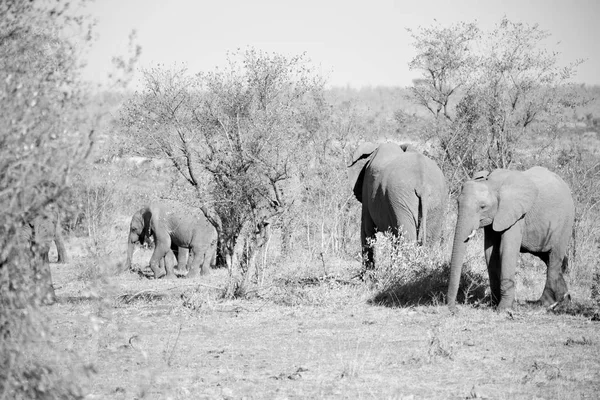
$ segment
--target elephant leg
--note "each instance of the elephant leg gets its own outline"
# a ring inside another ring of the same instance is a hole
[[[166,273],[165,278],[168,279],[172,279],[176,278],[176,276],[174,270],[174,264],[175,256],[171,250],[168,250],[164,258],[164,265]]]
[[[565,300],[569,301],[570,297],[568,294],[568,289],[563,274],[568,265],[568,259],[566,255],[554,253],[546,253],[546,257],[539,257],[547,264],[547,276],[545,286],[541,297],[538,302],[540,304],[546,307]]]
[[[522,237],[521,228],[522,222],[518,222],[501,234],[500,245],[500,259],[501,263],[500,286],[501,298],[497,308],[501,310],[512,308],[515,298],[515,278],[516,266],[521,247]]]
[[[187,266],[188,260],[190,256],[189,253],[189,249],[181,247],[178,247],[177,250],[176,254],[177,260],[177,270],[181,273],[185,272],[187,270]]]
[[[152,255],[150,261],[150,267],[154,274],[155,279],[161,278],[165,274],[163,269],[161,267],[161,262],[164,266],[164,258],[169,250],[169,246],[164,243],[160,242],[159,240],[155,240],[155,247]]]
[[[204,261],[206,257],[205,250],[199,247],[195,247],[191,249],[193,253],[193,260],[190,266],[188,274],[187,273],[186,278],[192,278],[196,277],[201,273],[203,274],[207,272],[204,269]],[[203,264],[202,271],[200,271],[200,265]]]
[[[501,288],[500,284],[501,280],[501,267],[499,246],[500,234],[492,230],[490,226],[484,229],[484,252],[487,266],[490,285],[491,297],[491,303],[494,308],[499,304],[501,297]]]
[[[361,239],[363,262],[364,268],[368,270],[374,268],[374,255],[373,248],[369,242],[375,238],[375,228],[374,223],[366,208],[366,207],[363,203],[362,211],[361,234]]]

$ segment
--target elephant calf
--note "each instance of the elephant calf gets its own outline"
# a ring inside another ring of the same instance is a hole
[[[160,266],[164,262],[166,273],[166,279],[175,277],[172,264],[169,260],[171,253],[177,253],[178,268],[183,270],[186,249],[190,251],[191,255],[187,277],[191,278],[197,276],[200,272],[207,273],[216,260],[217,232],[215,228],[206,218],[203,213],[199,212],[195,215],[182,205],[159,202],[155,202],[150,205],[141,209],[133,216],[130,228],[130,234],[128,240],[128,251],[127,266],[130,266],[134,243],[142,243],[153,237],[155,247],[150,262],[150,266],[156,279],[163,275]]]
[[[375,237],[376,232],[384,232],[391,230],[393,234],[397,235],[403,232],[409,240],[416,241],[423,245],[439,242],[445,218],[448,195],[447,185],[443,173],[433,160],[413,150],[407,145],[399,146],[393,143],[386,143],[378,145],[371,143],[362,143],[355,152],[352,163],[349,167],[349,177],[356,199],[362,203],[361,240],[365,264],[370,268],[373,263],[373,252],[368,242]]]
[[[150,222],[151,214],[147,205],[136,212],[131,218],[127,248],[127,256],[124,268],[130,271],[134,251],[136,245],[153,244],[153,238],[150,229]],[[177,268],[180,272],[184,271],[187,263],[189,250],[185,248],[180,248],[171,243],[171,248],[159,262],[161,270],[165,270],[169,275],[173,270],[173,264],[172,259],[175,258],[177,263]]]
[[[473,180],[464,183],[458,202],[458,212],[451,261],[451,273],[447,298],[450,308],[454,309],[465,251],[466,243],[480,227],[484,229],[484,249],[492,295],[492,303],[500,309],[512,308],[515,296],[515,271],[519,252],[532,254],[539,257],[547,266],[546,283],[539,303],[546,306],[569,299],[567,288],[563,275],[568,263],[567,250],[573,227],[575,208],[569,187],[559,176],[543,167],[534,167],[525,171],[498,169],[489,174],[485,171],[476,174]]]

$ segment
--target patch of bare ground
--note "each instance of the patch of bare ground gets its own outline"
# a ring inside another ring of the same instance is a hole
[[[398,308],[368,304],[374,294],[362,283],[339,278],[275,280],[248,300],[221,300],[220,295],[227,271],[217,270],[199,280],[149,280],[128,272],[94,281],[73,280],[75,265],[52,265],[59,303],[45,309],[56,333],[48,342],[48,346],[80,355],[81,364],[94,371],[85,387],[89,399],[340,398],[460,399],[471,398],[517,399],[546,398],[594,399],[600,391],[600,339],[598,323],[583,315],[553,314],[541,309],[521,305],[509,313],[498,313],[486,307],[463,306],[457,315],[450,314],[446,307],[433,305]]]

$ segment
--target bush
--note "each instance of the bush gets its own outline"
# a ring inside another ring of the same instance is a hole
[[[442,248],[423,247],[402,237],[397,237],[389,233],[379,234],[371,244],[374,248],[375,260],[375,269],[367,273],[376,293],[370,302],[393,307],[401,306],[432,305],[444,304],[447,290],[450,270],[447,255]],[[480,304],[486,296],[486,290],[488,286],[487,277],[465,265],[460,283],[458,301],[470,304]]]

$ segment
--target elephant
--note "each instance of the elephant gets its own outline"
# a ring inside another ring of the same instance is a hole
[[[160,202],[153,202],[148,206],[141,209],[133,216],[130,231],[128,247],[128,265],[130,265],[134,242],[131,241],[137,234],[140,242],[153,238],[154,244],[154,250],[150,260],[150,266],[156,279],[163,275],[160,267],[161,259],[165,262],[166,278],[174,278],[175,276],[172,266],[168,259],[170,252],[178,252],[178,268],[182,269],[184,264],[180,249],[188,249],[194,257],[190,260],[190,266],[186,278],[193,278],[200,273],[205,274],[216,261],[217,232],[215,228],[201,212],[196,215],[180,204]],[[141,226],[138,221],[142,221]]]
[[[349,177],[356,199],[362,203],[361,234],[361,241],[364,265],[368,268],[373,268],[373,251],[369,244],[369,240],[374,238],[377,231],[384,232],[389,230],[396,235],[403,234],[408,239],[423,245],[439,243],[444,223],[448,198],[448,190],[444,175],[435,162],[407,145],[399,145],[392,143],[375,144],[367,142],[360,145],[354,153],[351,165],[349,167]]]
[[[450,264],[451,269],[447,295],[447,301],[451,310],[456,310],[456,299],[466,244],[479,228],[484,228],[484,252],[489,276],[492,304],[499,310],[512,308],[515,297],[515,270],[519,253],[529,253],[540,258],[547,266],[546,283],[541,297],[536,303],[547,306],[570,299],[563,275],[568,265],[567,250],[573,227],[575,210],[569,187],[559,176],[543,167],[536,166],[524,171],[497,169],[490,173],[483,171],[474,175],[473,179],[464,183],[458,199],[458,212]]]
[[[127,256],[124,269],[130,270],[134,251],[136,245],[153,244],[153,239],[150,233],[150,221],[151,215],[149,211],[149,206],[144,206],[131,217],[130,228],[128,237]],[[163,258],[159,260],[160,270],[172,271],[172,259],[175,258],[177,263],[177,270],[180,272],[185,272],[189,254],[188,248],[179,247],[171,243],[171,247]]]

